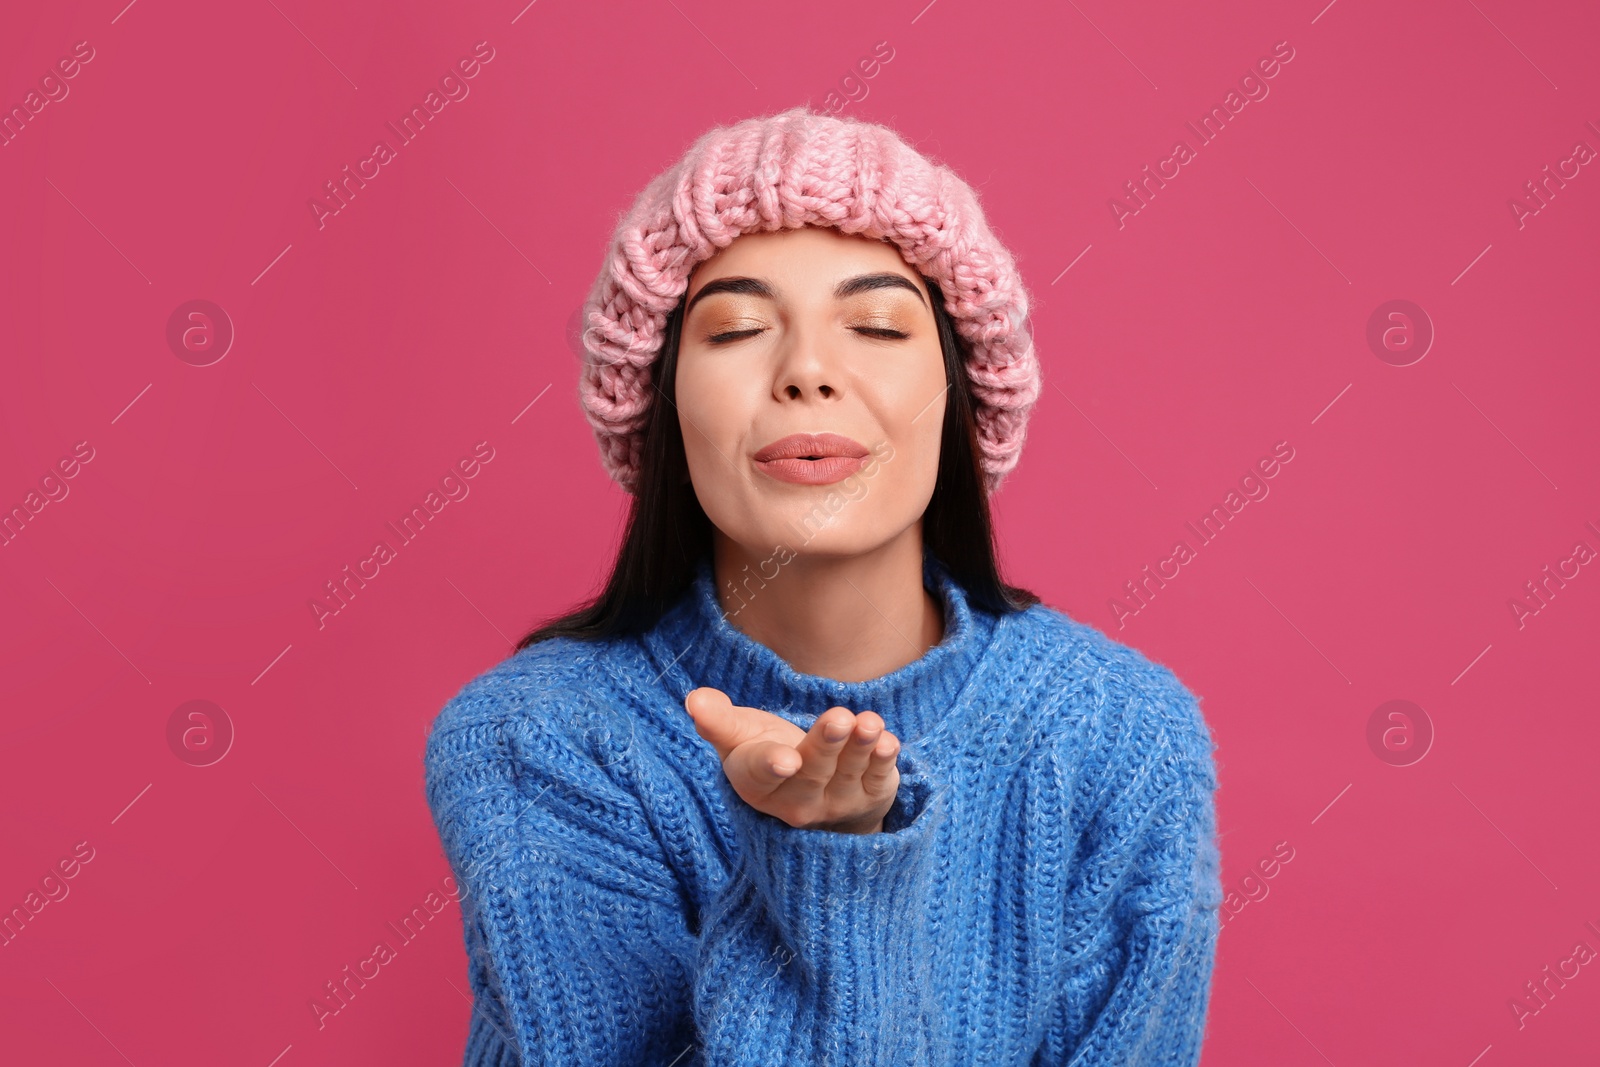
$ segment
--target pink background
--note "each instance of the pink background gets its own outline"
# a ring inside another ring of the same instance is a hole
[[[1235,899],[1219,943],[1206,1064],[1555,1065],[1593,1057],[1600,1034],[1600,965],[1589,963],[1519,1022],[1510,1001],[1600,936],[1595,690],[1600,567],[1585,565],[1521,624],[1509,602],[1582,543],[1600,549],[1600,425],[1594,417],[1600,167],[1589,163],[1520,224],[1509,203],[1582,142],[1600,149],[1599,14],[1582,4],[1210,4],[1159,11],[1118,4],[818,3],[772,7],[722,0],[632,4],[192,2],[101,0],[11,8],[0,41],[7,111],[83,39],[95,56],[0,151],[5,223],[0,508],[19,507],[79,441],[94,453],[0,552],[4,840],[0,908],[16,908],[80,841],[94,856],[0,951],[0,1059],[73,1065],[458,1063],[469,1013],[458,907],[448,905],[321,1029],[309,1003],[449,876],[421,792],[423,733],[444,702],[538,620],[576,603],[604,577],[627,500],[605,477],[577,404],[572,325],[618,213],[706,127],[804,102],[888,123],[971,180],[1027,277],[1046,385],[1020,466],[995,500],[1009,578],[1169,666],[1198,694],[1218,741],[1225,881]],[[307,203],[482,40],[494,51],[468,87],[321,229]],[[469,488],[320,629],[309,603],[482,440],[494,451]],[[1295,458],[1122,627],[1109,604],[1282,440]],[[195,367],[168,347],[168,317],[194,298],[221,306],[237,334],[224,359]],[[1421,361],[1395,367],[1367,345],[1368,318],[1398,298],[1421,307],[1437,336]],[[194,767],[168,744],[168,720],[191,699],[219,704],[236,734],[223,760]],[[1294,56],[1207,146],[1187,130],[1283,40]],[[1182,137],[1198,155],[1119,228],[1108,202]],[[1368,720],[1390,699],[1419,705],[1435,736],[1421,761],[1403,733],[1371,745]],[[894,57],[848,80],[882,40]]]

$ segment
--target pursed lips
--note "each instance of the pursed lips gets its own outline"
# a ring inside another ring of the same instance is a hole
[[[860,443],[846,436],[829,432],[792,434],[772,442],[757,451],[752,458],[757,467],[778,480],[792,483],[813,485],[828,484],[841,480],[860,468],[869,451]]]

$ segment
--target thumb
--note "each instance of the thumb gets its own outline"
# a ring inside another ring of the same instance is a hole
[[[758,732],[724,692],[713,687],[700,687],[690,692],[685,699],[685,706],[702,738],[712,744],[721,759],[726,760],[732,750]]]

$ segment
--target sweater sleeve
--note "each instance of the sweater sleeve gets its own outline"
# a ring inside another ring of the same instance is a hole
[[[860,835],[796,828],[750,807],[721,779],[743,858],[703,932],[696,982],[696,1019],[707,1042],[707,1067],[811,1064],[916,1067],[947,1062],[937,1041],[932,992],[938,986],[929,966],[926,895],[936,861],[933,840],[943,815],[940,785],[930,767],[902,749],[899,791],[879,834]]]
[[[666,1065],[694,1044],[686,990],[695,941],[687,930],[681,895],[637,800],[566,735],[573,711],[550,699],[534,712],[501,710],[502,698],[490,693],[465,693],[444,708],[428,738],[425,760],[426,794],[444,851],[459,884],[472,1009],[463,1067],[542,1067],[546,1065]]]
[[[427,795],[447,857],[459,880],[474,1006],[463,1067],[694,1065],[928,1063],[925,990],[915,925],[938,804],[932,780],[903,752],[901,788],[880,835],[850,835],[797,829],[750,809],[727,787],[742,860],[693,932],[690,903],[638,799],[560,729],[523,717],[494,720],[459,705],[444,712],[429,737],[426,761]]]
[[[1075,880],[1079,904],[1074,910],[1074,959],[1050,1030],[1035,1062],[1036,1067],[1194,1067],[1199,1062],[1210,997],[1222,898],[1214,796],[1217,785],[1209,737],[1192,696],[1180,691],[1179,705],[1185,709],[1183,744],[1160,746],[1145,767],[1130,775],[1134,783],[1109,805],[1113,813],[1097,820],[1098,845],[1084,860]]]

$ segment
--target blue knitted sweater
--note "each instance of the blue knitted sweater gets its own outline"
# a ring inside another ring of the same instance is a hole
[[[691,587],[647,634],[601,641],[547,640],[515,653],[465,685],[436,718],[425,749],[426,793],[446,856],[459,883],[473,1004],[464,1067],[778,1065],[1097,1067],[1195,1064],[1199,1059],[1216,948],[1221,888],[1214,805],[1214,744],[1196,699],[1168,668],[1045,605],[998,617],[978,608],[930,552],[923,581],[944,606],[945,637],[919,659],[881,678],[851,684],[799,673],[722,616],[706,557]],[[682,702],[700,684],[807,728],[830,706],[876,711],[901,741],[899,792],[878,835],[799,829],[747,806],[727,782],[715,750],[697,734]]]

